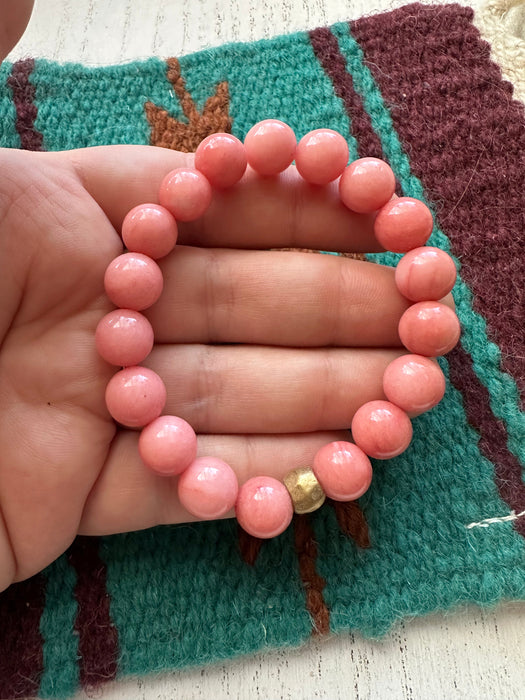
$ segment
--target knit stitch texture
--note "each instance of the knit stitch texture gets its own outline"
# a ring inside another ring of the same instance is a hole
[[[262,542],[244,534],[233,521],[175,526],[104,538],[78,538],[69,550],[43,573],[0,594],[0,699],[34,696],[57,699],[116,677],[209,663],[268,648],[302,645],[311,635],[353,630],[369,636],[385,635],[397,620],[470,603],[489,606],[503,599],[525,599],[525,415],[524,289],[525,269],[525,114],[473,23],[473,10],[456,5],[432,6],[412,5],[381,15],[250,44],[230,45],[166,61],[157,58],[115,67],[91,68],[29,59],[0,67],[0,146],[36,150],[55,150],[119,143],[152,144],[191,152],[209,132],[230,131],[242,139],[255,122],[272,116],[290,124],[299,137],[312,129],[331,126],[347,138],[352,158],[369,155],[387,159],[396,174],[400,193],[423,199],[434,211],[436,224],[430,242],[453,255],[460,272],[454,295],[463,331],[459,346],[440,362],[449,383],[441,405],[414,421],[414,440],[406,453],[394,460],[375,462],[372,488],[355,504],[328,503],[313,515],[295,517],[289,529],[277,539]],[[393,265],[399,256],[385,254],[369,258]]]

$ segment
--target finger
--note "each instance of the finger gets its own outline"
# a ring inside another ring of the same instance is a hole
[[[22,37],[30,18],[34,2],[34,0],[0,0],[0,15],[2,18],[0,25],[0,64]]]
[[[379,349],[304,349],[249,346],[166,345],[157,347],[145,363],[162,377],[166,386],[168,398],[164,413],[175,414],[187,420],[198,433],[300,433],[349,428],[354,412],[366,401],[385,398],[382,386],[382,378],[388,363],[406,351]]]
[[[104,535],[143,529],[162,524],[174,524],[198,520],[182,507],[177,497],[177,478],[160,477],[144,466],[137,452],[138,434],[123,430],[115,439],[104,468],[86,503],[78,534],[93,535]],[[241,485],[252,476],[265,475],[280,479],[290,470],[297,467],[311,465],[316,451],[325,444],[335,440],[349,440],[349,433],[345,431],[300,435],[282,435],[278,436],[220,435],[199,436],[198,455],[219,457],[232,466]],[[235,513],[231,512],[224,517],[233,517]]]
[[[249,169],[240,184],[223,192],[215,191],[212,203],[204,217],[197,222],[180,225],[180,243],[192,245],[223,247],[254,248],[296,247],[351,252],[376,252],[382,250],[373,235],[373,215],[354,214],[341,204],[336,183],[323,187],[307,185],[292,165],[284,174],[274,178],[261,178]],[[193,164],[193,155],[158,148],[142,146],[105,146],[47,155],[66,159],[78,174],[86,188],[103,209],[116,229],[120,230],[123,218],[132,207],[144,202],[157,202],[159,187],[165,175],[174,168]]]
[[[310,346],[391,347],[400,345],[398,330],[399,319],[410,304],[396,289],[393,268],[337,256],[275,251],[248,251],[179,247],[162,263],[165,283],[164,291],[159,301],[147,314],[154,328],[157,343],[246,343],[288,346]]]
[[[248,172],[236,188],[215,193],[212,203],[203,219],[202,226],[189,229],[188,244],[200,244],[200,238],[203,232],[207,246],[224,246],[242,248],[268,248],[289,247],[360,253],[377,252],[384,250],[372,234],[375,215],[351,213],[340,201],[337,182],[322,187],[310,185],[302,180],[294,166],[290,166],[286,171],[276,178],[262,178],[252,171]]]

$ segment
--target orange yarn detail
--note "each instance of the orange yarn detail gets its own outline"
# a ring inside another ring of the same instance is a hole
[[[364,548],[368,548],[371,546],[367,521],[357,501],[343,502],[330,501],[334,508],[338,524],[342,532],[354,540],[359,547]]]
[[[231,120],[229,116],[229,90],[227,81],[220,82],[216,87],[214,95],[207,99],[201,114],[197,109],[192,97],[186,89],[185,82],[181,74],[179,61],[175,57],[167,59],[167,76],[181,105],[184,114],[188,121],[187,123],[180,122],[163,109],[151,102],[146,102],[144,106],[147,118],[151,126],[150,145],[186,152],[194,152],[202,140],[211,134],[221,132],[231,133]]]
[[[249,534],[239,526],[238,529],[238,538],[240,553],[242,558],[248,565],[253,566],[257,559],[263,540]]]
[[[327,634],[330,629],[330,611],[324,599],[323,593],[326,583],[325,579],[316,571],[318,548],[308,515],[296,515],[293,520],[294,526],[295,544],[298,560],[300,573],[306,595],[306,606],[312,618],[313,634],[318,635]]]

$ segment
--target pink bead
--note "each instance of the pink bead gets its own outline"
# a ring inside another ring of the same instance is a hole
[[[436,301],[418,302],[409,307],[401,317],[399,324],[399,335],[402,343],[410,352],[430,357],[434,357],[445,354],[454,348],[459,339],[461,331],[459,321],[454,311],[447,306]]]
[[[211,203],[212,195],[211,185],[203,174],[195,169],[182,167],[169,172],[161,183],[159,194],[159,200],[161,205],[170,211],[177,220],[185,222],[192,221],[202,216],[206,211]]]
[[[419,200],[407,197],[400,197],[389,201],[379,210],[374,223],[374,232],[377,240],[386,250],[399,253],[403,253],[424,245],[430,236],[433,228],[433,220],[431,212],[425,204]]]
[[[330,129],[318,129],[308,133],[299,141],[295,153],[295,163],[298,171],[305,181],[317,185],[325,185],[339,177],[347,165],[349,154],[347,142],[342,135]]]
[[[241,486],[236,505],[236,516],[242,528],[253,536],[261,538],[271,538],[280,534],[286,529],[292,520],[293,512],[293,507],[290,495],[283,483],[271,477],[261,476],[251,478]]]
[[[404,452],[410,444],[413,432],[410,419],[404,411],[392,403],[385,401],[378,400],[368,402],[361,406],[355,414],[351,426],[352,435],[355,442],[368,456],[378,459],[390,459]]]
[[[178,488],[178,494],[180,502],[192,515],[205,520],[220,518],[233,509],[238,495],[238,482],[234,471],[228,464],[219,459],[211,457],[203,457],[195,460],[179,477]]]
[[[419,247],[408,252],[399,262],[396,268],[395,279],[399,292],[408,299],[412,301],[439,300],[451,291],[456,281],[456,269],[452,258],[442,250],[432,247]]]
[[[343,441],[330,443],[324,446],[316,453],[313,463],[313,470],[327,496],[338,501],[349,501],[356,500],[366,492],[372,480],[372,466],[366,454],[355,444]]]
[[[169,415],[164,415],[155,419],[144,428],[139,436],[138,448],[141,458],[147,467],[162,475],[170,476],[181,473],[195,460],[197,452],[197,440],[195,432],[189,424],[181,418]]]
[[[124,220],[122,226],[122,236],[124,243],[129,251],[141,253],[155,259],[163,257],[171,252],[176,243],[178,232],[176,221],[168,210],[156,204],[140,204],[129,211]]]
[[[112,377],[107,386],[105,395],[107,408],[114,420],[128,427],[136,428],[145,426],[157,418],[162,413],[166,400],[166,389],[160,377],[150,369],[138,366],[126,368],[118,372]]]
[[[154,341],[154,333],[150,323],[143,315],[136,311],[125,309],[117,309],[104,316],[97,326],[95,334],[95,342],[98,353],[108,363],[124,367],[139,364],[148,356],[152,349]]]
[[[370,213],[376,211],[385,205],[392,197],[395,190],[395,176],[389,165],[380,159],[368,157],[359,159],[351,163],[343,172],[339,185],[339,189],[341,201],[351,210],[360,213]]]
[[[247,166],[247,158],[245,148],[241,141],[232,135],[223,133],[209,135],[199,145],[195,154],[195,168],[204,174],[213,187],[220,188],[226,188],[234,185],[242,178]]]
[[[440,402],[445,392],[445,378],[438,364],[425,356],[411,354],[398,357],[387,366],[383,376],[383,389],[388,400],[411,415],[417,415],[429,410]]]
[[[147,308],[157,301],[163,290],[163,278],[161,270],[154,260],[140,253],[125,253],[114,259],[108,266],[105,273],[104,284],[107,295],[112,302],[117,306],[125,309],[142,310]]]
[[[246,135],[244,142],[248,163],[259,174],[265,176],[276,175],[286,169],[293,162],[296,146],[296,138],[292,128],[279,120],[269,119],[260,122],[253,126]]]

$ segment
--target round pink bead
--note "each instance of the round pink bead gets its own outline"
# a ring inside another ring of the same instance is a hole
[[[178,168],[167,174],[160,186],[159,195],[160,204],[171,212],[177,220],[185,222],[192,221],[202,216],[206,211],[211,203],[212,195],[211,185],[205,176],[197,170],[192,168]]]
[[[430,357],[434,357],[445,354],[454,348],[459,339],[461,331],[459,321],[454,311],[447,306],[437,301],[428,301],[417,303],[409,307],[401,317],[398,328],[401,342],[410,352]]]
[[[372,478],[372,466],[366,454],[355,444],[343,441],[330,443],[324,446],[316,453],[313,463],[313,470],[327,496],[338,501],[349,501],[356,500],[366,492],[370,485]]]
[[[253,536],[261,538],[271,538],[280,534],[286,529],[292,520],[293,512],[293,506],[290,495],[283,483],[271,477],[261,476],[252,478],[241,486],[236,505],[236,516],[242,528]]]
[[[219,459],[211,457],[203,457],[195,460],[181,475],[178,482],[178,493],[180,502],[190,513],[199,518],[207,520],[220,518],[234,507],[238,494],[238,482],[234,471],[228,464]]]
[[[377,158],[367,157],[352,162],[343,172],[339,185],[339,189],[341,201],[351,210],[360,213],[370,213],[376,211],[385,205],[393,196],[395,189],[395,177],[393,171],[387,163]]]
[[[374,224],[374,232],[377,240],[386,250],[399,253],[403,253],[424,245],[430,236],[433,228],[433,220],[431,212],[425,204],[419,200],[407,197],[399,197],[386,203],[377,214]]]
[[[105,273],[104,284],[107,295],[116,306],[127,309],[142,310],[147,308],[156,302],[162,293],[163,285],[163,278],[161,270],[154,260],[140,253],[125,253],[114,259],[108,266]]]
[[[197,440],[195,432],[189,424],[181,418],[169,415],[164,415],[155,419],[144,428],[139,436],[138,448],[141,458],[147,467],[162,475],[171,476],[181,473],[195,460],[197,452]]]
[[[267,176],[276,175],[286,169],[293,161],[296,148],[296,137],[290,126],[278,120],[268,119],[258,123],[251,128],[245,137],[244,144],[249,165],[260,175]]]
[[[399,292],[408,299],[412,301],[439,300],[451,291],[456,281],[456,270],[454,262],[448,254],[438,248],[430,247],[419,247],[407,253],[399,262],[396,268],[395,279]]]
[[[387,459],[395,457],[405,451],[411,442],[413,432],[410,419],[404,411],[392,403],[385,401],[378,400],[366,403],[358,409],[353,418],[351,426],[352,435],[355,442],[368,456],[378,459]]]
[[[143,315],[136,311],[125,309],[117,309],[104,316],[97,326],[95,334],[95,342],[98,353],[104,360],[113,365],[124,366],[136,365],[143,361],[151,352],[154,341],[154,334],[151,324]]]
[[[427,357],[413,354],[399,357],[392,361],[387,367],[383,376],[383,389],[388,400],[411,415],[417,415],[429,410],[440,402],[445,392],[445,378],[438,364]]]
[[[128,427],[136,428],[145,426],[157,418],[162,413],[167,397],[165,385],[159,376],[151,370],[140,366],[126,368],[118,372],[112,377],[107,386],[105,395],[107,408],[114,420]]]
[[[232,135],[223,133],[209,135],[199,145],[195,154],[195,168],[204,174],[210,183],[216,188],[226,188],[234,185],[242,178],[247,166],[247,158],[245,148],[241,141]]]
[[[305,181],[317,185],[325,185],[339,177],[347,165],[349,154],[347,142],[342,135],[332,129],[317,129],[306,134],[298,143],[295,153],[295,163],[298,171]]]
[[[178,232],[176,221],[170,212],[160,205],[147,203],[139,205],[130,210],[124,219],[122,226],[122,236],[124,243],[129,251],[141,253],[155,259],[163,257],[171,252],[176,244]]]

